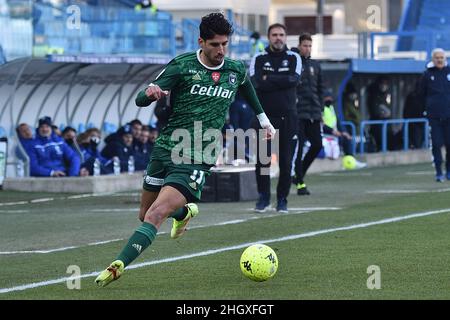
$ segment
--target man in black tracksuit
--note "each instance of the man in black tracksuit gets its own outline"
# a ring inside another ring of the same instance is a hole
[[[297,187],[297,195],[308,195],[310,194],[304,182],[305,175],[308,169],[322,148],[321,120],[324,106],[323,99],[324,90],[322,78],[322,72],[319,63],[311,58],[312,38],[309,34],[304,34],[299,37],[298,50],[292,48],[292,51],[296,51],[300,53],[302,61],[302,68],[301,81],[297,88],[297,93],[298,101],[297,105],[298,119],[298,150],[295,162],[295,177],[294,182]],[[303,147],[306,141],[310,142],[310,147],[303,159]]]
[[[420,90],[421,102],[426,108],[426,112],[431,128],[432,150],[433,157],[436,173],[436,182],[444,182],[444,176],[442,170],[442,164],[443,162],[441,149],[444,145],[446,149],[446,178],[450,181],[450,68],[447,63],[444,50],[440,49],[435,49],[432,55],[433,61],[427,65],[427,69],[422,76],[420,84]]]
[[[296,88],[299,82],[301,73],[301,60],[298,54],[288,50],[286,46],[287,35],[285,26],[281,24],[272,24],[268,30],[269,46],[265,51],[254,56],[250,68],[250,75],[260,101],[266,114],[275,128],[279,130],[279,150],[278,159],[280,171],[277,189],[277,212],[287,212],[287,198],[290,188],[290,177],[292,158],[292,139],[295,134],[295,127],[297,120],[296,113]],[[270,163],[262,164],[258,147],[256,169],[256,174],[259,199],[254,210],[258,212],[264,212],[270,205],[270,177],[269,173]],[[270,148],[267,155],[270,159]],[[259,136],[258,141],[264,137]]]

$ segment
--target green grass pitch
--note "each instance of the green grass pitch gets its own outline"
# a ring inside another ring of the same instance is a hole
[[[200,215],[193,220],[187,233],[178,240],[170,240],[170,220],[163,226],[154,243],[131,266],[119,280],[104,288],[95,287],[93,274],[105,268],[116,256],[139,223],[137,217],[139,189],[121,194],[79,197],[63,194],[38,194],[0,191],[0,299],[134,299],[184,300],[189,299],[281,299],[294,300],[317,299],[450,299],[450,182],[435,183],[432,165],[421,164],[312,175],[306,180],[312,196],[298,197],[293,187],[289,199],[289,214],[279,214],[272,212],[257,214],[250,210],[255,202],[227,203],[200,203]],[[239,268],[239,258],[246,245],[253,242],[264,242],[275,250],[279,259],[279,269],[274,278],[266,282],[256,283],[244,277]],[[83,276],[79,289],[69,289],[65,278],[70,276],[66,268],[78,265]],[[371,266],[379,267],[380,289],[369,289],[367,283],[372,274],[367,270]]]

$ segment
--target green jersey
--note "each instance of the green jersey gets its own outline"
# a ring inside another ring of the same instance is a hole
[[[158,85],[161,89],[170,91],[170,101],[173,111],[166,126],[162,130],[156,144],[168,150],[172,150],[180,143],[179,136],[174,130],[184,129],[190,134],[191,148],[189,154],[184,154],[186,158],[204,161],[203,150],[212,143],[219,144],[223,143],[220,135],[220,141],[214,141],[213,137],[206,138],[205,132],[209,129],[215,129],[220,133],[224,125],[229,106],[233,101],[239,87],[250,87],[254,90],[246,74],[246,69],[243,62],[225,58],[222,64],[214,68],[204,65],[200,59],[200,50],[194,52],[183,54],[173,59],[157,77],[153,84]],[[151,101],[145,95],[145,91],[141,91],[136,101],[148,99],[147,103],[136,103],[140,105],[148,105]],[[264,112],[256,98],[256,102],[250,103],[257,114]],[[201,146],[199,149],[198,142],[200,141]],[[211,164],[211,159],[206,162]],[[217,157],[217,154],[212,156]]]

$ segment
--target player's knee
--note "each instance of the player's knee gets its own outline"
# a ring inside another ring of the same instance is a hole
[[[172,211],[170,207],[166,204],[162,203],[160,204],[152,205],[145,215],[144,220],[147,221],[154,223],[158,223],[159,224],[165,221]]]

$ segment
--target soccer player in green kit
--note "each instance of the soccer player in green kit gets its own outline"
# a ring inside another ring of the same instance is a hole
[[[201,161],[206,158],[194,148],[182,156],[188,160],[177,164],[172,153],[178,142],[174,141],[173,134],[179,129],[187,130],[192,137],[199,133],[197,123],[201,121],[201,134],[209,129],[222,130],[228,109],[238,89],[256,113],[262,129],[266,129],[266,139],[272,139],[275,135],[275,130],[264,112],[248,77],[243,63],[225,57],[226,52],[233,29],[231,25],[221,13],[212,13],[202,18],[199,41],[200,49],[196,52],[187,53],[174,58],[149,86],[138,94],[136,101],[137,106],[144,107],[166,96],[170,92],[170,98],[173,111],[166,126],[162,130],[154,148],[144,179],[139,217],[143,224],[137,229],[119,255],[94,281],[102,287],[119,278],[126,267],[140,255],[153,241],[162,223],[169,217],[173,218],[171,237],[175,239],[183,234],[189,221],[199,212],[194,202],[199,201],[206,176],[215,161]],[[202,153],[209,142],[202,139]]]

